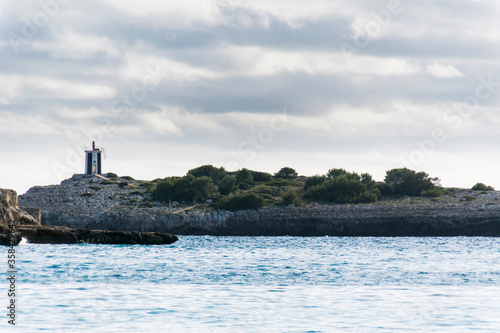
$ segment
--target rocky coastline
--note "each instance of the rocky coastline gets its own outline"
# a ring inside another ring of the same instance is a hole
[[[150,232],[97,230],[81,229],[59,226],[52,226],[42,225],[40,220],[42,215],[40,209],[31,207],[27,208],[19,207],[18,202],[18,197],[16,191],[5,189],[0,189],[0,245],[17,245],[24,236],[30,243],[66,244],[83,243],[106,244],[135,244],[152,245],[171,244],[178,240],[176,236],[168,233]]]
[[[212,210],[202,206],[184,210],[157,202],[151,203],[146,189],[140,186],[140,181],[118,182],[112,183],[91,175],[75,175],[58,185],[33,187],[18,199],[23,206],[41,209],[41,221],[44,226],[66,227],[86,230],[103,229],[118,232],[155,232],[188,235],[280,236],[491,236],[500,236],[500,191],[480,192],[462,190],[446,195],[441,198],[427,199],[404,197],[396,199],[387,199],[371,204],[341,205],[325,205],[313,204],[302,207],[273,207],[232,212],[223,210]]]

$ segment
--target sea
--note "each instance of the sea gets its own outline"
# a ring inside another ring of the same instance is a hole
[[[70,245],[27,244],[16,247],[16,326],[8,324],[8,281],[3,278],[0,302],[4,303],[0,332],[341,332],[500,332],[500,244],[498,238],[476,237],[245,237],[180,236],[178,242],[163,246],[78,244]],[[7,277],[7,258],[3,270]],[[7,255],[7,246],[1,250]]]

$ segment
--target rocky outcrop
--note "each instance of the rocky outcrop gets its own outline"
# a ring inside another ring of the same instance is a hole
[[[232,212],[204,209],[195,209],[190,211],[172,212],[164,205],[157,202],[146,208],[142,203],[150,199],[144,189],[133,183],[121,187],[116,183],[110,183],[89,175],[76,175],[58,185],[31,188],[20,200],[23,205],[42,209],[42,224],[47,225],[86,229],[105,229],[116,231],[159,232],[190,235],[238,235],[361,236],[500,236],[500,192],[492,192],[484,193],[461,190],[438,199],[400,198],[396,200],[390,199],[368,205],[312,205],[305,207],[275,207],[258,210]]]
[[[138,232],[113,231],[105,230],[95,230],[73,229],[61,227],[44,227],[40,228],[24,227],[19,227],[18,230],[22,237],[26,237],[31,243],[69,244],[80,243],[105,244],[130,244],[153,245],[171,244],[179,239],[172,234],[151,232],[146,233]]]
[[[178,240],[176,236],[168,233],[148,232],[139,232],[135,231],[129,232],[122,231],[94,230],[77,229],[65,227],[44,226],[34,217],[24,210],[19,208],[17,193],[12,190],[0,189],[0,245],[5,245],[18,244],[23,236],[30,242],[35,243],[67,244],[80,243],[111,244],[141,244],[150,245],[171,244]],[[28,211],[39,217],[41,212],[39,208],[29,208]]]
[[[40,225],[40,222],[38,221],[32,216],[18,207],[18,199],[17,194],[15,191],[7,189],[0,189],[0,232],[8,232],[10,229],[8,225],[8,221],[17,221],[17,225],[21,224],[24,225],[31,225],[35,226]]]

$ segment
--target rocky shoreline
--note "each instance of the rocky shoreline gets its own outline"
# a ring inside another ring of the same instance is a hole
[[[158,232],[186,235],[291,236],[496,236],[500,236],[500,191],[480,192],[457,190],[437,199],[405,197],[396,199],[387,199],[371,204],[343,205],[322,205],[314,204],[303,207],[274,207],[233,212],[203,208],[196,208],[183,211],[172,209],[161,203],[151,203],[146,190],[138,186],[139,182],[129,181],[127,186],[107,182],[94,176],[76,175],[60,184],[41,187],[34,187],[20,197],[20,203],[24,206],[41,209],[41,221],[44,226],[60,226],[81,229],[106,229],[112,231]]]
[[[23,237],[32,243],[69,244],[82,243],[105,244],[131,244],[154,245],[171,244],[178,240],[176,236],[168,233],[150,232],[97,230],[79,229],[66,227],[42,225],[40,219],[42,215],[40,210],[32,207],[27,209],[23,209],[19,207],[17,193],[12,190],[0,189],[0,245],[15,245],[19,243]]]

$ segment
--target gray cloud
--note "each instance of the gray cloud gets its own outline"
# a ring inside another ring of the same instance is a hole
[[[238,167],[254,167],[274,172],[284,162],[307,174],[322,173],[330,165],[371,172],[378,177],[383,177],[384,168],[396,167],[402,163],[411,168],[432,171],[448,186],[470,186],[478,167],[472,160],[480,150],[484,155],[498,147],[498,65],[500,26],[496,17],[499,5],[493,1],[404,1],[395,13],[390,13],[387,4],[363,0],[348,2],[318,0],[305,3],[284,1],[174,1],[155,3],[110,0],[81,2],[52,0],[57,6],[48,11],[36,1],[14,3],[0,2],[0,131],[3,141],[0,186],[17,188],[21,193],[33,184],[59,182],[61,174],[54,171],[54,164],[65,166],[65,177],[82,170],[81,165],[68,162],[70,154],[80,154],[80,143],[96,136],[109,150],[108,166],[136,177],[150,178],[183,173],[200,162],[227,166],[236,160]],[[286,109],[286,126],[258,149],[247,143],[270,128],[272,120]],[[420,147],[440,129],[448,139],[441,143],[434,142],[432,152]],[[147,164],[127,160],[129,147],[139,147]],[[498,178],[490,169],[484,169],[482,180],[500,188]],[[447,172],[456,161],[461,161],[462,172]],[[410,162],[417,152],[426,158],[417,164]],[[499,162],[498,158],[489,157],[492,163]]]

